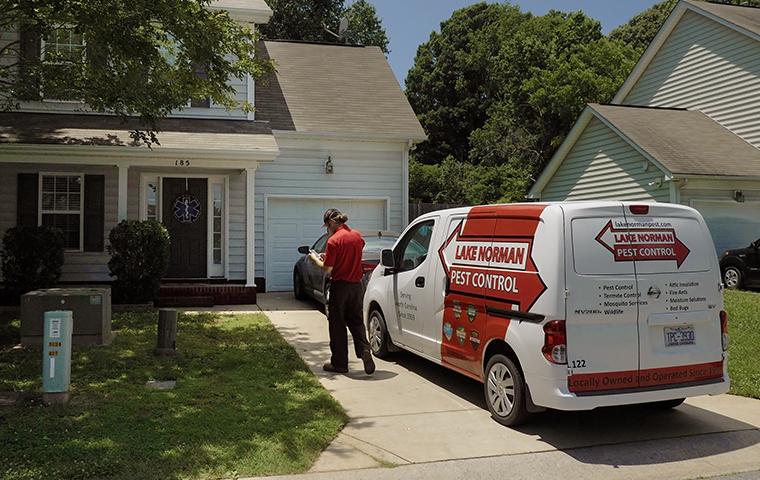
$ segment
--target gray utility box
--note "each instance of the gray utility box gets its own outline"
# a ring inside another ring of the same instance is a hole
[[[103,345],[108,344],[112,341],[111,320],[111,295],[110,288],[53,288],[29,292],[21,296],[21,341],[23,345],[33,346],[42,344],[44,311],[71,310],[73,315],[73,326],[72,345]]]

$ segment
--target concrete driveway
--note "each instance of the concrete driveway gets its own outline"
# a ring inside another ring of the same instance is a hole
[[[611,408],[588,412],[551,412],[538,415],[531,424],[514,429],[504,427],[491,420],[483,400],[481,384],[405,352],[395,354],[389,361],[377,360],[377,370],[373,376],[364,375],[360,360],[352,360],[349,375],[327,374],[320,367],[330,357],[326,319],[314,304],[295,301],[291,294],[260,294],[259,305],[287,341],[291,343],[322,383],[347,410],[350,420],[340,435],[316,462],[312,472],[328,472],[319,478],[400,478],[400,469],[368,470],[361,476],[341,470],[400,465],[406,478],[492,478],[476,472],[502,472],[505,467],[513,478],[556,478],[560,471],[563,478],[693,478],[760,470],[760,401],[727,395],[691,399],[674,411],[656,411],[639,407]]]

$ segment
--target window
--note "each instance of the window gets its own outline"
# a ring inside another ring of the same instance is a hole
[[[210,108],[210,100],[209,96],[204,98],[192,98],[190,104],[191,108]],[[196,66],[195,71],[196,76],[204,80],[208,80],[208,74],[207,74],[205,66]]]
[[[146,184],[146,209],[145,218],[148,220],[152,220],[159,221],[158,212],[158,185],[156,181],[148,181]]]
[[[213,211],[212,212],[213,217],[212,222],[212,237],[213,241],[212,248],[212,261],[214,265],[221,265],[223,256],[222,234],[223,230],[223,184],[219,183],[214,183],[212,186],[213,197],[212,202]]]
[[[64,245],[67,250],[82,251],[82,216],[83,182],[82,175],[60,174],[41,174],[40,179],[41,184],[40,193],[40,221],[41,225],[58,228],[64,233]]]
[[[49,100],[53,99],[66,101],[77,100],[71,87],[71,80],[74,72],[72,66],[83,61],[85,57],[85,42],[82,34],[69,27],[55,29],[43,38],[41,46],[41,60],[46,64],[45,75],[43,82],[44,97]]]
[[[326,248],[326,244],[328,239],[328,236],[329,235],[325,234],[317,240],[314,244],[312,248],[312,249],[318,253],[324,253]]]
[[[399,243],[395,252],[397,264],[400,265],[399,271],[401,272],[415,269],[426,260],[433,230],[434,220],[430,220],[421,222],[410,229]]]

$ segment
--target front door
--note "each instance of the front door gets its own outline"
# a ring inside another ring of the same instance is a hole
[[[168,178],[164,177],[163,183],[162,206],[163,204],[162,220],[168,230],[171,240],[169,269],[166,278],[207,278],[207,196],[208,180],[204,178]]]

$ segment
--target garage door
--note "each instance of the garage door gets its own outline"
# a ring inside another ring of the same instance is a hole
[[[749,246],[751,242],[760,238],[760,202],[745,202],[741,203],[709,200],[692,200],[691,205],[703,215],[712,235],[719,256],[724,250]]]
[[[300,255],[296,249],[302,245],[311,245],[326,231],[322,226],[323,213],[329,208],[336,208],[350,217],[348,223],[352,227],[364,232],[387,229],[386,223],[387,215],[386,211],[387,205],[385,200],[308,198],[275,198],[269,197],[267,203],[266,236],[265,240],[266,286],[267,291],[292,291],[292,274],[294,266]]]

